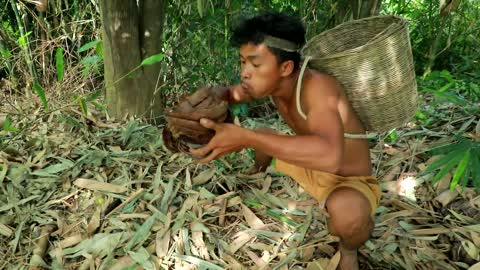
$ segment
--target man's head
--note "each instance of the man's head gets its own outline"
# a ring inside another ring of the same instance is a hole
[[[300,55],[298,51],[305,42],[305,30],[301,21],[296,18],[279,13],[266,13],[247,19],[243,20],[232,29],[231,43],[235,46],[240,48],[241,68],[241,75],[242,85],[249,94],[256,98],[264,96],[269,94],[280,80],[289,76],[299,68],[300,60]]]

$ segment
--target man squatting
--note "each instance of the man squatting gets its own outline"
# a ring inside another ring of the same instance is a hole
[[[372,218],[380,198],[380,189],[376,179],[372,174],[372,168],[368,143],[367,139],[347,138],[344,134],[365,134],[365,129],[354,111],[338,81],[333,77],[308,68],[304,71],[299,101],[296,97],[296,85],[301,73],[301,58],[298,50],[305,44],[305,28],[298,19],[279,13],[266,13],[244,20],[232,29],[231,43],[239,48],[241,67],[241,83],[230,87],[222,94],[232,103],[240,103],[270,96],[283,119],[296,134],[292,136],[274,133],[272,129],[264,128],[253,130],[226,123],[219,124],[207,119],[201,119],[200,125],[215,130],[215,135],[205,147],[190,150],[194,156],[204,156],[199,160],[205,164],[226,154],[246,148],[253,148],[255,152],[255,169],[260,172],[270,165],[273,157],[276,170],[289,176],[300,184],[328,212],[328,229],[331,234],[339,237],[340,241],[338,247],[341,257],[338,269],[358,269],[357,249],[368,240],[374,227]]]

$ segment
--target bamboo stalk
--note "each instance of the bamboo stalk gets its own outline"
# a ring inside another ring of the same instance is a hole
[[[25,36],[25,29],[23,26],[22,21],[19,15],[18,8],[17,10],[17,5],[14,0],[10,0],[10,3],[15,15],[21,36],[24,36],[26,41],[24,45],[20,44],[23,52],[25,56],[25,60],[29,69],[30,74],[34,81],[38,80],[37,79],[36,73],[33,64],[30,48],[28,45],[28,37]],[[26,91],[27,99],[29,96],[29,91]]]

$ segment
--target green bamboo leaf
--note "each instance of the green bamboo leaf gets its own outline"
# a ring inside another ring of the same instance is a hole
[[[99,89],[101,90],[98,90],[86,97],[88,98],[84,99],[87,101],[85,102],[90,102],[95,100],[100,96],[102,95],[103,91],[103,89]]]
[[[11,56],[12,55],[10,51],[10,50],[7,49],[3,47],[2,48],[0,44],[0,54],[3,55],[1,56],[5,58],[5,60],[8,60]]]
[[[155,213],[147,219],[140,227],[135,233],[125,247],[126,252],[130,251],[133,247],[139,244],[141,244],[147,239],[151,232],[150,231],[158,214],[156,213]]]
[[[463,154],[459,154],[453,158],[447,163],[446,163],[440,171],[435,176],[432,181],[435,183],[439,181],[441,179],[455,167],[455,165],[457,165],[463,157]]]
[[[471,153],[470,151],[467,151],[464,155],[457,168],[457,169],[454,174],[452,181],[450,185],[450,189],[452,190],[455,188],[459,181],[461,177],[463,177],[468,164],[469,164]]]
[[[436,147],[428,151],[435,155],[440,154],[447,154],[458,149],[462,149],[466,150],[469,146],[467,142],[463,141],[458,142],[452,143],[445,145]]]
[[[144,267],[141,269],[150,270],[156,269],[150,259],[150,255],[146,249],[142,247],[141,246],[137,252],[131,252],[133,251],[128,252],[129,256],[138,264]],[[133,268],[134,269],[138,267]]]
[[[438,88],[438,92],[442,93],[449,89],[454,83],[455,82],[449,82],[449,83],[445,85],[439,89]]]
[[[261,208],[263,205],[260,203],[247,199],[244,200],[245,205],[252,207],[259,208]]]
[[[76,164],[70,160],[64,158],[60,158],[58,159],[62,162],[37,170],[33,172],[32,171],[32,175],[43,176],[51,176],[69,169],[73,167]]]
[[[103,58],[103,43],[101,42],[99,42],[96,47],[95,49],[96,55],[102,58]]]
[[[165,55],[161,53],[160,53],[158,54],[157,54],[150,56],[143,60],[140,66],[145,66],[152,65],[161,61],[164,59]]]
[[[281,215],[277,213],[270,209],[269,209],[266,211],[267,215],[268,215],[290,226],[294,227],[298,227],[300,225],[291,219],[287,217]]]
[[[197,7],[199,14],[202,19],[203,16],[203,1],[201,0],[197,0]]]
[[[473,151],[472,153],[470,170],[471,170],[472,179],[474,187],[479,191],[480,191],[480,154],[477,152]]]
[[[88,108],[84,98],[80,96],[75,96],[76,101],[78,102],[81,109],[84,115],[88,115]]]
[[[456,157],[461,156],[463,156],[463,153],[468,149],[461,147],[459,147],[452,151],[448,154],[442,157],[435,161],[426,168],[425,173],[429,173],[434,171],[442,166],[446,164]]]
[[[11,121],[9,117],[10,116],[6,116],[3,126],[3,130],[8,131],[13,131],[15,132],[19,130],[11,125]]]
[[[105,112],[106,110],[104,106],[99,103],[95,101],[90,102],[100,111]]]
[[[17,39],[18,44],[22,47],[26,45],[27,43],[27,37],[33,32],[31,31],[28,32],[24,35],[20,36],[18,40]]]
[[[59,82],[63,81],[64,73],[64,59],[63,55],[64,51],[63,48],[59,47],[61,48],[57,48],[56,53],[56,63],[57,79]]]
[[[124,242],[127,238],[129,234],[122,232],[116,233],[100,233],[96,234],[91,238],[85,239],[74,247],[63,249],[63,255],[67,258],[74,258],[88,254],[100,257],[106,256],[111,250],[113,248]]]
[[[102,60],[100,56],[94,55],[96,56],[89,56],[82,58],[80,62],[83,64],[89,64],[93,63],[94,64],[100,62]]]
[[[97,46],[98,43],[101,43],[101,40],[94,40],[96,41],[92,41],[85,44],[80,47],[77,52],[80,53],[88,50]]]
[[[38,96],[40,97],[43,104],[46,110],[48,111],[48,102],[46,98],[45,93],[43,89],[38,82],[35,81],[33,85],[33,87]]]
[[[460,181],[460,185],[462,186],[462,190],[464,190],[464,189],[467,185],[469,181],[468,181],[470,177],[471,173],[471,169],[468,167],[472,165],[471,164],[468,166],[467,166],[466,170],[462,177]],[[469,159],[472,160],[472,158]]]

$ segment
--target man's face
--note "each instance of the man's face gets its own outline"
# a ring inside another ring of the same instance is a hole
[[[254,98],[261,98],[269,95],[276,88],[281,77],[280,67],[274,54],[270,52],[266,45],[262,44],[256,45],[250,43],[240,46],[241,76],[241,85],[245,92],[250,96]]]

